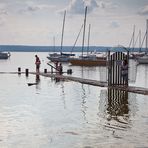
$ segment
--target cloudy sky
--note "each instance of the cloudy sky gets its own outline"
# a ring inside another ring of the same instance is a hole
[[[64,38],[63,45],[73,45],[76,39],[84,20],[84,10],[87,5],[88,9],[86,24],[86,39],[85,44],[87,44],[88,32],[88,28],[89,24],[91,25],[90,36],[90,45],[95,45],[112,46],[120,44],[126,46],[128,46],[132,36],[134,24],[135,26],[135,39],[140,29],[143,37],[146,30],[146,19],[148,19],[148,0],[0,0],[0,44],[7,44],[12,45],[16,44],[23,45],[53,45],[53,39],[55,36],[55,44],[60,45],[61,39],[63,18],[65,9],[67,13],[66,16]],[[82,33],[78,40],[77,45],[82,45]]]

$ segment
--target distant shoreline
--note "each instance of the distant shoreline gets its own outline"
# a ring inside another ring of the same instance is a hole
[[[61,52],[61,47],[59,46],[36,46],[20,45],[0,45],[0,51],[19,52]],[[89,48],[89,52],[107,52],[110,48],[111,50],[111,47],[105,46],[90,46]],[[72,51],[73,46],[63,46],[62,51],[63,52],[81,52],[82,48],[81,46],[76,46]],[[131,52],[135,52],[139,51],[139,48],[131,48],[129,49]],[[84,47],[84,48],[83,52],[87,52],[88,48],[89,47]],[[116,51],[121,51],[121,49],[119,48],[117,48]],[[145,48],[142,48],[141,51],[145,51]]]

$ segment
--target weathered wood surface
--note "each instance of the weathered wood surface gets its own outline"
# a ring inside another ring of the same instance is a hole
[[[108,86],[107,82],[102,82],[100,81],[87,79],[81,78],[70,76],[61,75],[57,74],[45,73],[41,72],[39,75],[47,77],[55,78],[65,80],[69,80],[85,84],[93,85],[94,86],[104,87],[108,87]],[[125,86],[109,86],[109,88],[113,88],[119,90],[123,90],[124,92],[124,90],[129,92],[141,94],[146,95],[148,95],[148,88],[137,87],[133,86],[123,87]],[[0,72],[0,74],[18,74],[18,72]],[[29,74],[33,74],[36,75],[36,72],[29,72]],[[25,74],[25,72],[21,72],[21,74]]]
[[[45,73],[40,73],[41,76],[50,77],[65,80],[69,80],[85,84],[87,84],[95,86],[104,87],[108,87],[108,86],[107,82],[103,82],[95,80],[93,80],[81,78],[70,76],[61,75],[57,74]],[[130,92],[135,93],[146,95],[148,95],[148,88],[137,87],[133,86],[109,86],[109,88],[113,88],[115,89],[122,90]],[[34,72],[32,72],[32,74],[37,74]]]

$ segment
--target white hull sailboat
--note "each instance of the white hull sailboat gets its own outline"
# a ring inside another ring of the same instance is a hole
[[[64,30],[65,22],[66,10],[64,13],[63,24],[62,31],[61,46],[61,52],[60,53],[56,53],[50,54],[46,57],[52,62],[69,62],[69,58],[72,56],[75,56],[75,54],[69,53],[64,53],[62,52],[63,48],[63,42]]]
[[[144,56],[137,58],[138,64],[148,64],[148,55],[146,53]]]
[[[137,58],[137,59],[138,64],[148,64],[148,18],[146,21],[146,35],[145,33],[146,39],[146,51],[145,49],[146,52],[144,56]]]

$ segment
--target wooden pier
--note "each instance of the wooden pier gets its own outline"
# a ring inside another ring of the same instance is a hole
[[[41,76],[53,78],[61,80],[69,81],[73,81],[78,82],[84,84],[85,84],[101,87],[106,87],[119,90],[125,91],[133,93],[136,93],[144,95],[148,95],[148,88],[139,87],[131,86],[119,86],[121,85],[115,86],[108,86],[108,83],[107,82],[103,82],[95,80],[81,78],[77,77],[69,76],[62,75],[46,72],[48,73],[42,72],[40,72],[39,75]],[[19,73],[17,72],[0,72],[0,74],[17,74]],[[36,72],[28,72],[28,74],[38,75],[37,74]],[[19,74],[26,74],[26,72],[20,72]]]
[[[107,82],[103,82],[95,80],[81,78],[70,76],[61,75],[57,74],[47,73],[42,73],[42,71],[39,75],[46,77],[50,77],[52,78],[64,80],[68,80],[77,82],[90,85],[102,87],[106,87],[115,89],[120,90],[121,90],[129,92],[141,94],[146,95],[148,95],[148,88],[137,87],[133,86],[119,86],[121,85],[115,86],[108,86],[108,83]],[[32,74],[36,75],[36,73],[34,72],[30,72],[30,74]]]

